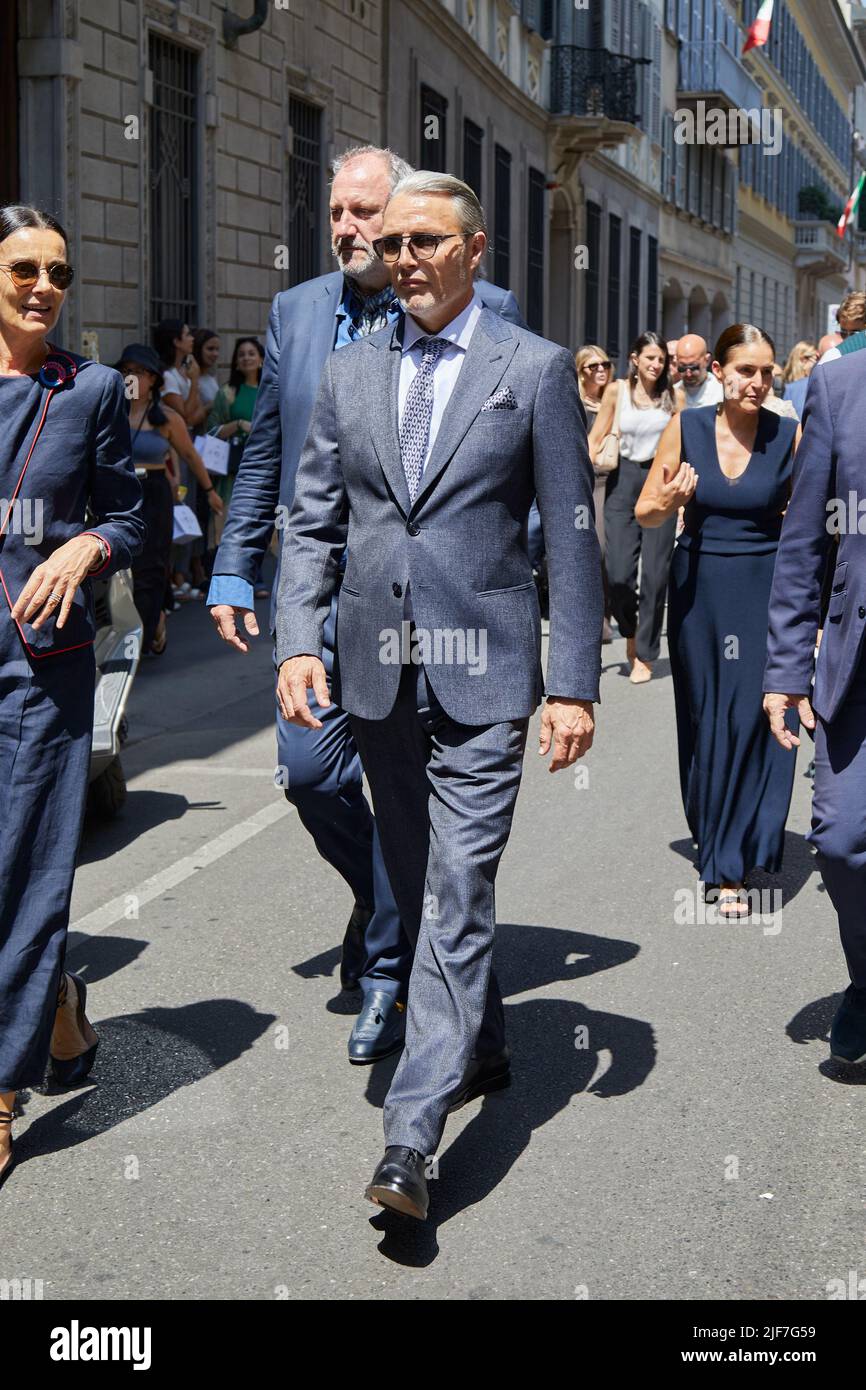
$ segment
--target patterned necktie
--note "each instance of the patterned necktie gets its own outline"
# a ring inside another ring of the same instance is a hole
[[[423,349],[421,364],[410,386],[406,397],[400,431],[400,445],[402,462],[407,481],[410,499],[413,503],[419,490],[428,444],[433,405],[433,379],[436,366],[447,343],[445,339],[427,336],[416,341]]]

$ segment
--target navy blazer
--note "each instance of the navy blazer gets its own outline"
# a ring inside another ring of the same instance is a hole
[[[117,371],[67,351],[60,356],[75,364],[75,372],[50,399],[41,432],[35,437],[48,390],[32,378],[28,386],[5,387],[0,395],[0,466],[4,516],[34,438],[35,442],[16,500],[23,515],[39,516],[39,536],[28,537],[16,523],[14,511],[0,543],[0,578],[6,602],[12,607],[35,568],[65,542],[87,530],[103,538],[109,550],[108,560],[98,573],[107,575],[126,567],[143,546],[146,530],[142,515],[141,488],[134,469],[123,379]],[[77,591],[67,621],[58,632],[54,616],[36,630],[28,623],[19,624],[20,634],[32,657],[52,656],[92,644],[96,631],[91,585],[87,578]]]
[[[803,416],[803,437],[795,459],[792,492],[782,530],[770,599],[768,652],[763,691],[808,695],[812,676],[814,647],[820,618],[822,584],[834,535],[839,541],[831,593],[815,675],[813,707],[825,723],[830,724],[842,708],[860,657],[866,618],[866,517],[859,516],[859,501],[863,496],[866,425],[866,352],[848,355],[815,368],[810,375]]]
[[[265,358],[251,429],[233,489],[231,507],[214,565],[213,575],[236,575],[254,584],[258,562],[265,554],[277,517],[278,503],[288,515],[294,496],[297,468],[310,423],[324,366],[334,347],[337,315],[345,286],[343,272],[335,271],[276,294],[269,317]],[[479,279],[474,284],[481,302],[518,326],[526,328],[513,293]]]

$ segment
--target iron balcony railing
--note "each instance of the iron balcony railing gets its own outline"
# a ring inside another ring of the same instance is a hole
[[[562,45],[551,48],[551,114],[601,118],[637,125],[642,115],[637,108],[638,68],[651,60],[614,54],[604,49]]]

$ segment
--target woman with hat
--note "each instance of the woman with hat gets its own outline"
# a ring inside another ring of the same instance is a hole
[[[49,340],[73,277],[64,230],[53,217],[30,206],[0,206],[0,499],[0,596],[0,997],[0,1186],[8,1178],[14,1161],[11,1132],[16,1091],[41,1083],[50,1057],[52,1078],[64,1085],[83,1081],[93,1064],[98,1038],[85,1016],[85,982],[63,969],[74,867],[87,785],[94,707],[94,609],[89,576],[126,568],[144,540],[140,490],[133,468],[122,378],[112,369],[56,348]],[[87,507],[95,524],[85,530]]]
[[[142,483],[143,515],[147,528],[146,544],[132,565],[135,604],[142,619],[143,630],[142,651],[161,655],[166,648],[165,615],[163,606],[173,535],[173,493],[168,474],[168,449],[171,445],[187,463],[207,497],[210,508],[217,515],[222,515],[223,505],[195,448],[183,419],[160,398],[163,387],[163,368],[155,351],[147,345],[133,343],[125,347],[117,366],[129,387],[129,421],[132,434],[132,451],[136,472]]]

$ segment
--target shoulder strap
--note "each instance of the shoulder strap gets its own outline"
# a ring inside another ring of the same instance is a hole
[[[618,390],[612,432],[619,435],[620,431],[620,421],[624,392],[624,388],[627,384],[623,379],[617,382]]]

